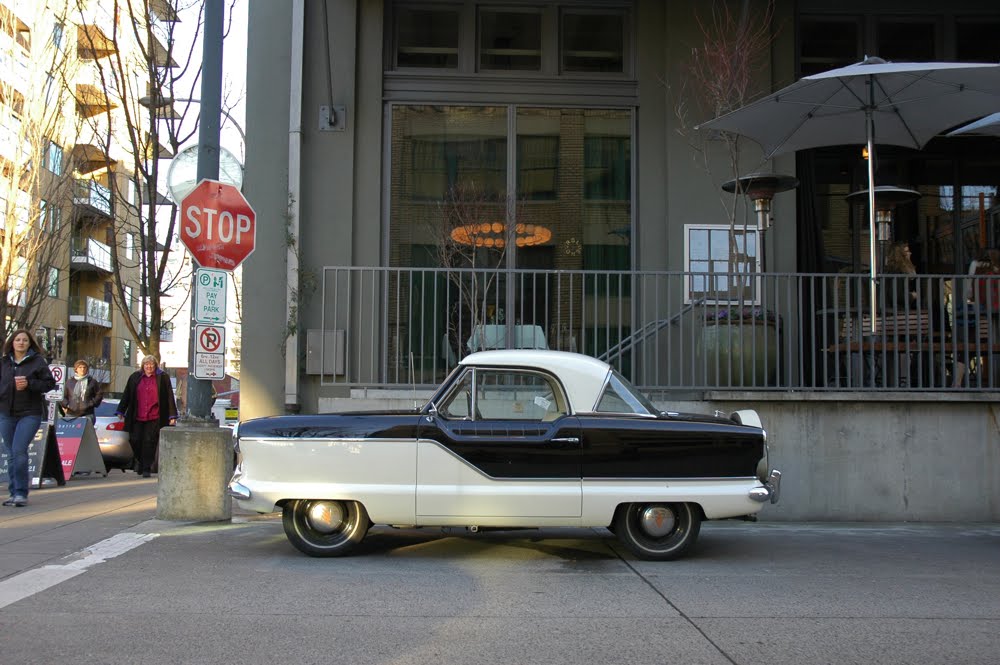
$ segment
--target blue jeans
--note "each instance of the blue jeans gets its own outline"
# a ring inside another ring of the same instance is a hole
[[[42,416],[38,415],[16,416],[0,415],[0,438],[8,458],[9,492],[11,496],[20,496],[27,497],[30,483],[28,469],[28,449],[40,426]]]

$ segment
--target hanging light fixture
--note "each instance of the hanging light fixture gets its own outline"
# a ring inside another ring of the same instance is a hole
[[[451,238],[458,243],[470,246],[501,249],[505,247],[509,239],[507,225],[502,222],[484,222],[464,225],[454,228],[450,234]],[[533,224],[517,223],[514,227],[513,239],[516,247],[525,247],[543,244],[549,241],[552,236],[551,230],[541,224]]]

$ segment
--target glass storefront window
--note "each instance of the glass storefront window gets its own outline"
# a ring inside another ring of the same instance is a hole
[[[400,284],[390,311],[406,312],[393,325],[405,326],[407,334],[399,339],[402,357],[433,358],[444,347],[455,358],[461,357],[476,325],[539,326],[553,348],[591,348],[597,354],[629,332],[628,322],[615,318],[630,312],[631,225],[632,111],[623,109],[544,108],[508,106],[396,105],[392,106],[390,206],[388,249],[391,266],[465,269],[459,272],[414,274],[407,285]],[[587,306],[570,302],[551,273],[557,270],[602,272],[574,278],[576,297],[586,296]],[[514,165],[507,163],[512,141]]]

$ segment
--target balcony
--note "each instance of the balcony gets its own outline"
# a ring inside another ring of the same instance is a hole
[[[109,329],[113,327],[112,308],[110,303],[88,296],[71,296],[69,306],[69,321],[71,325],[83,325]]]
[[[77,83],[75,91],[75,96],[78,114],[83,118],[89,118],[96,115],[104,113],[109,110],[118,107],[100,87],[86,83]]]
[[[109,273],[113,272],[113,266],[111,250],[109,246],[92,238],[73,237],[71,247],[72,270]]]
[[[105,31],[109,27],[105,21],[91,23],[87,22],[77,26],[77,49],[78,57],[82,60],[95,60],[109,56],[115,53],[117,49],[113,41]],[[91,17],[90,21],[96,21],[95,17]]]
[[[105,150],[98,145],[90,143],[77,143],[72,150],[73,163],[79,173],[90,173],[99,169],[105,168],[109,168],[117,163]]]
[[[112,194],[110,189],[93,180],[85,179],[77,179],[75,184],[74,197],[74,204],[93,214],[108,217],[112,217]]]

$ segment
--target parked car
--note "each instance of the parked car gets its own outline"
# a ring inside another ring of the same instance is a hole
[[[105,465],[109,471],[115,467],[124,471],[132,468],[133,454],[129,439],[129,434],[124,428],[124,423],[119,421],[115,413],[118,407],[119,399],[104,399],[100,405],[95,409],[95,430]]]
[[[661,412],[610,365],[584,355],[552,351],[504,350],[468,354],[423,407],[414,411],[266,417],[241,423],[236,429],[237,465],[228,490],[241,507],[264,513],[282,510],[285,535],[296,548],[311,556],[338,556],[352,551],[373,524],[454,527],[608,527],[638,558],[670,560],[688,553],[697,538],[702,520],[750,516],[779,499],[780,472],[770,470],[765,432],[754,410],[714,416]]]

